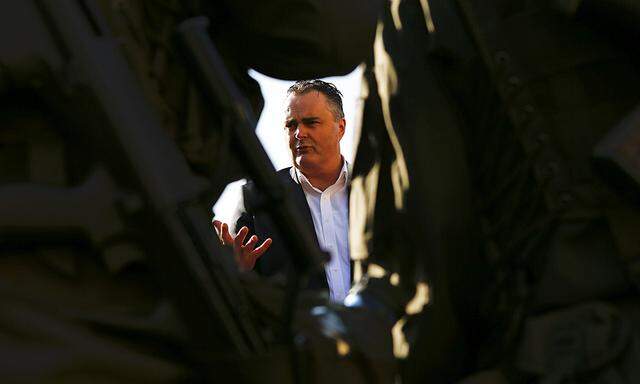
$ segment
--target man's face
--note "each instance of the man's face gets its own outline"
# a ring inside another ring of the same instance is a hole
[[[335,160],[340,158],[340,148],[339,143],[344,134],[345,128],[345,118],[337,120],[324,94],[313,90],[300,95],[291,95],[288,100],[285,123],[289,139],[289,145],[293,158],[294,165],[306,174],[312,174],[316,172],[321,172],[328,167],[335,166]]]

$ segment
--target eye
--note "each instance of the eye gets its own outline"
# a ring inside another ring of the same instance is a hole
[[[287,121],[285,124],[285,129],[291,130],[296,128],[298,124],[297,123],[295,120],[290,120],[292,121]]]
[[[319,122],[318,120],[308,120],[303,123],[307,126],[315,126],[320,123]]]

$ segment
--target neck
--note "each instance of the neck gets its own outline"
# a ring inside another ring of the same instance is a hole
[[[321,169],[315,170],[309,170],[301,171],[313,186],[319,190],[323,191],[336,182],[340,175],[340,172],[343,166],[343,160],[341,156],[335,159],[337,160],[331,162]]]

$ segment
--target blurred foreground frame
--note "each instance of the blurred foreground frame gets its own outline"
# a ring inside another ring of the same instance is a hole
[[[173,29],[194,12],[212,11],[207,6],[176,8],[121,2],[45,1],[10,1],[2,4],[3,37],[13,37],[0,50],[2,97],[7,140],[28,150],[9,165],[2,186],[2,249],[8,251],[4,265],[12,276],[2,283],[3,315],[8,341],[1,348],[10,357],[2,372],[7,381],[82,381],[102,377],[117,381],[158,381],[231,379],[252,381],[266,376],[283,383],[306,375],[296,351],[309,347],[293,344],[292,320],[297,307],[297,282],[324,258],[290,206],[253,131],[255,124],[251,106],[234,82],[247,80],[236,67],[231,75],[206,31],[207,22],[201,17],[182,23],[177,40]],[[213,172],[195,173],[192,152],[183,153],[184,135],[205,149],[229,152],[228,145],[248,159],[243,170],[264,190],[276,221],[291,242],[295,272],[279,306],[290,310],[283,314],[274,339],[264,332],[264,323],[250,305],[229,254],[217,242],[209,223],[209,206],[231,175]],[[150,32],[167,40],[149,48],[145,28],[154,27],[158,21],[164,29]],[[154,77],[166,74],[157,65],[169,65],[183,88]],[[214,107],[214,117],[193,123],[197,115]],[[193,133],[192,126],[201,123],[216,132]],[[188,100],[174,112],[181,94]],[[328,356],[338,356],[334,345]],[[24,333],[33,341],[25,345]],[[176,91],[179,97],[162,93]]]
[[[156,381],[393,382],[400,372],[403,382],[456,382],[467,376],[465,383],[638,381],[638,208],[632,200],[637,197],[638,69],[637,32],[638,1],[511,1],[482,6],[476,1],[393,1],[385,4],[356,1],[299,2],[290,20],[316,21],[310,30],[272,21],[282,17],[278,7],[292,2],[121,2],[67,1],[8,1],[0,5],[0,73],[2,144],[0,303],[2,374],[4,381],[85,382],[99,377],[112,381],[152,382]],[[269,76],[298,79],[346,73],[362,60],[366,61],[367,102],[352,184],[351,241],[362,277],[344,308],[296,291],[296,280],[320,265],[322,254],[308,248],[264,157],[251,132],[260,103],[257,85],[245,75],[252,63]],[[284,289],[254,276],[238,276],[230,256],[218,244],[209,225],[209,206],[228,181],[239,175],[254,177],[267,196],[265,208],[284,207],[274,214],[292,234],[295,272]],[[255,154],[242,166],[233,153]],[[175,39],[176,28],[183,21],[182,46]],[[350,39],[331,39],[337,31]]]

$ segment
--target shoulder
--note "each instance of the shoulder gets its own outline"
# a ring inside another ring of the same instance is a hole
[[[250,180],[242,186],[242,195],[245,205],[245,207],[249,210],[257,204],[259,204],[262,197],[260,193],[257,189],[254,182]],[[286,185],[290,185],[295,183],[291,175],[291,171],[292,167],[287,167],[277,171],[276,175],[282,184]]]
[[[277,175],[282,185],[285,187],[287,191],[291,192],[300,189],[299,181],[295,172],[295,168],[291,166],[277,171]]]
[[[293,167],[291,166],[280,169],[276,173],[279,177],[285,176],[291,177],[291,171]]]
[[[287,167],[276,171],[277,178],[278,177],[281,182],[286,182],[293,181],[293,179],[291,175],[291,171],[293,167]],[[243,190],[246,194],[247,191],[251,192],[255,191],[255,186],[254,181],[250,180],[242,186]]]

